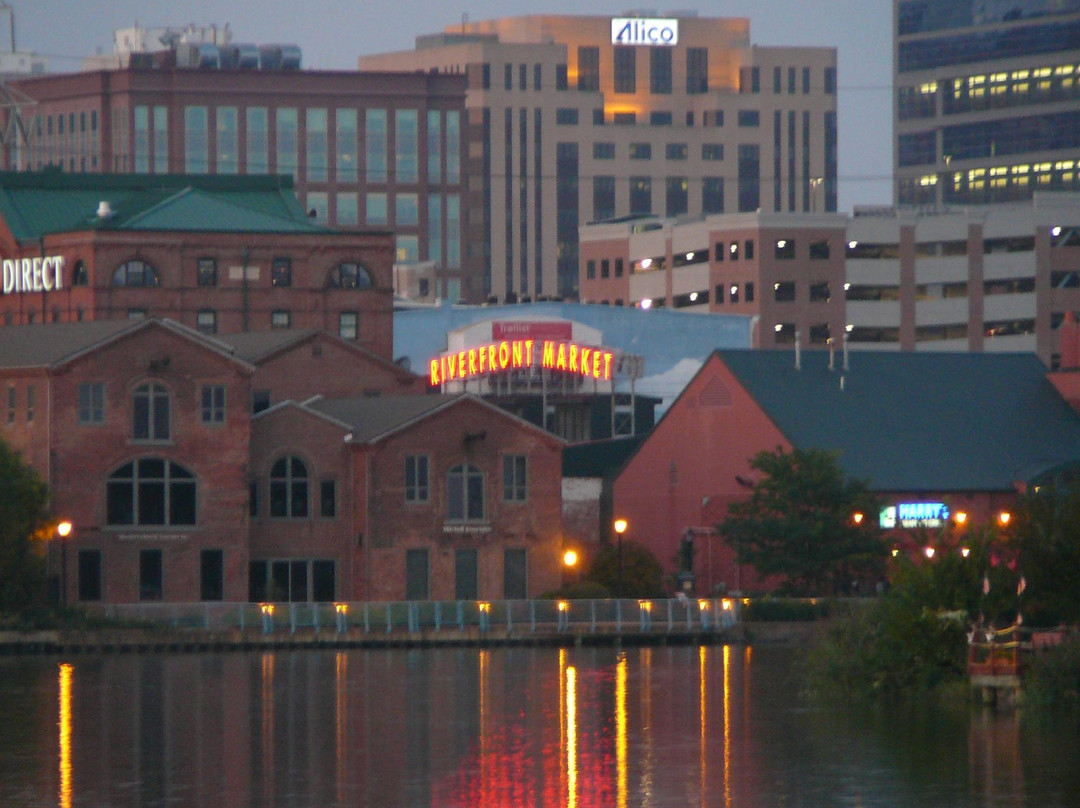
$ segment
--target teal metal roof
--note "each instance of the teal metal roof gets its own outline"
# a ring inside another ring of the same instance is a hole
[[[70,174],[51,170],[40,172],[0,172],[0,214],[18,242],[35,240],[46,234],[94,230],[117,231],[187,231],[289,233],[324,233],[336,231],[311,222],[293,191],[292,180],[287,176],[153,175]],[[96,215],[102,201],[107,202],[112,213],[106,217]]]
[[[839,452],[841,465],[849,476],[867,480],[878,491],[975,491],[1010,490],[1034,470],[1080,458],[1080,419],[1046,378],[1046,369],[1034,354],[879,352],[851,352],[847,371],[839,354],[831,371],[827,351],[802,352],[801,369],[795,369],[795,352],[720,350],[717,354],[766,414],[796,448],[825,448]]]

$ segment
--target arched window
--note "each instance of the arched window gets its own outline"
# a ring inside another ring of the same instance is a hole
[[[156,382],[148,382],[136,388],[132,397],[133,441],[166,441],[170,439],[170,393],[164,386]]]
[[[71,285],[74,287],[89,286],[89,277],[88,270],[84,262],[81,259],[76,261],[73,269]]]
[[[155,287],[160,285],[160,279],[157,271],[149,264],[139,259],[132,259],[120,265],[114,272],[112,282],[115,287]]]
[[[355,262],[342,262],[330,272],[329,283],[329,288],[354,289],[371,289],[374,285],[370,271],[360,264]]]
[[[484,521],[485,513],[484,476],[479,468],[466,463],[450,468],[447,477],[447,520],[465,522]]]
[[[197,512],[197,487],[195,475],[179,464],[159,458],[148,457],[129,462],[111,475],[107,482],[107,505],[106,522],[110,525],[165,526],[195,525]]]
[[[271,517],[296,518],[306,518],[309,514],[309,476],[307,466],[300,458],[293,456],[286,456],[277,460],[270,469],[270,513]]]

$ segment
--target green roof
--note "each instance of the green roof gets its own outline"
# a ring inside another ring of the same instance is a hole
[[[311,222],[297,199],[289,175],[262,176],[102,174],[63,173],[54,169],[41,172],[0,172],[0,214],[17,241],[32,241],[48,234],[94,230],[111,231],[179,231],[287,233],[325,233],[337,231]],[[99,218],[98,213],[100,203],[107,201],[111,214]]]
[[[645,434],[630,436],[623,436],[568,445],[564,448],[562,469],[564,477],[586,478],[613,477],[617,471],[621,469],[645,439]]]
[[[839,354],[831,370],[827,351],[802,351],[801,369],[796,369],[794,351],[720,350],[715,352],[793,446],[804,449],[819,448],[837,451],[844,471],[851,477],[868,480],[876,491],[976,491],[1009,490],[1041,469],[1080,458],[1080,418],[1049,382],[1043,364],[1034,354],[883,352],[851,352],[847,371]]]

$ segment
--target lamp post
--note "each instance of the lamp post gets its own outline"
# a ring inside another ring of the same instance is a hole
[[[61,541],[61,604],[67,606],[67,561],[66,540],[72,530],[72,522],[65,520],[57,524],[57,533]]]
[[[617,573],[616,596],[618,599],[622,594],[622,543],[623,535],[627,529],[628,523],[626,519],[620,518],[615,520],[613,526],[617,536]]]
[[[570,548],[565,550],[562,557],[563,564],[566,571],[567,583],[574,579],[574,571],[579,561],[579,557],[576,550]]]

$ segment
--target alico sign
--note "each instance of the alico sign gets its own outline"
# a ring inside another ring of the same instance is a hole
[[[611,23],[611,44],[616,45],[641,46],[675,46],[678,42],[678,19],[672,18],[612,18]]]

